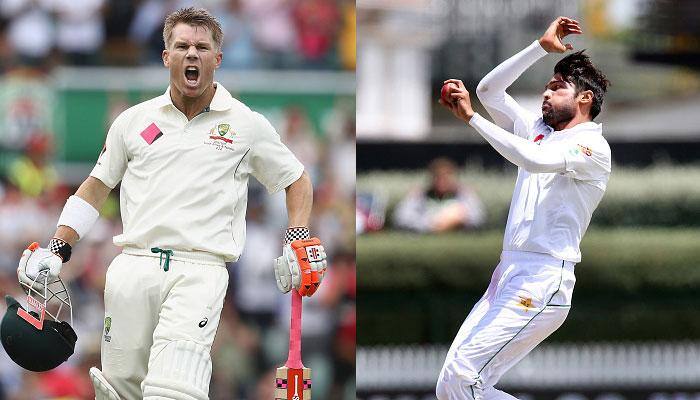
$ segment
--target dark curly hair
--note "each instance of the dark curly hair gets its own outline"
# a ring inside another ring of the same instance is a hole
[[[560,73],[565,81],[575,84],[577,94],[585,90],[589,90],[593,92],[593,100],[590,112],[592,120],[600,113],[606,91],[608,87],[611,83],[602,72],[593,65],[588,55],[584,54],[585,49],[571,54],[562,59],[554,66],[554,74]]]

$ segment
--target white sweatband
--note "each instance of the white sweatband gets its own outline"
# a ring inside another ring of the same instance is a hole
[[[67,226],[76,231],[80,239],[91,229],[99,217],[99,211],[97,210],[90,204],[78,196],[72,194],[68,199],[58,220],[57,227],[62,225]]]

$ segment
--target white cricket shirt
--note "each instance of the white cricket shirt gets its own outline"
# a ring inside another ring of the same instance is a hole
[[[481,81],[477,90],[480,99],[499,125],[490,122],[476,113],[469,123],[501,154],[519,167],[504,236],[503,250],[545,253],[566,261],[579,262],[581,258],[579,244],[589,224],[593,212],[602,198],[611,172],[611,154],[609,145],[602,135],[602,125],[592,122],[581,123],[572,128],[556,132],[544,123],[541,114],[534,114],[522,108],[509,96],[505,93],[505,89],[526,69],[546,53],[536,41],[529,47],[502,63]]]
[[[222,256],[227,261],[235,261],[244,247],[248,179],[251,174],[272,193],[282,190],[297,180],[305,168],[281,141],[275,130],[266,119],[237,100],[220,84],[216,83],[216,91],[209,108],[189,121],[184,114],[173,105],[168,88],[163,95],[131,107],[118,116],[109,130],[104,149],[90,175],[113,189],[121,179],[120,202],[124,233],[113,238],[116,245],[148,249],[152,247],[188,251],[200,251]]]
[[[529,128],[521,126],[530,133],[528,139],[534,141],[541,133],[544,137],[537,141],[543,152],[557,153],[563,158],[565,166],[563,171],[551,173],[530,173],[522,167],[518,168],[518,172],[504,235],[503,249],[546,253],[564,261],[581,262],[580,243],[587,229],[593,213],[603,196],[611,170],[611,157],[609,145],[602,135],[602,126],[593,122],[580,124],[570,129],[555,132],[539,118]]]

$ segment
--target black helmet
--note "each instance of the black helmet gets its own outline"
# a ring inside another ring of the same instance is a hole
[[[46,309],[48,301],[62,294],[66,295],[61,300],[62,305],[72,306],[63,282],[57,279],[63,289],[56,292],[49,289],[45,291],[43,296],[34,290],[28,290],[27,303],[40,311],[28,311],[12,296],[6,295],[7,309],[0,326],[0,339],[3,347],[12,360],[20,366],[28,370],[38,372],[46,371],[56,367],[65,361],[73,354],[77,336],[68,322],[58,320],[58,315],[63,307],[61,305],[55,315]],[[44,298],[42,302],[33,297],[32,293]],[[47,313],[53,320],[44,317]],[[52,294],[46,297],[47,292]]]

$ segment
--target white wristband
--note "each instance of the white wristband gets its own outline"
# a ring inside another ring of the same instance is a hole
[[[81,239],[93,226],[99,217],[99,211],[79,196],[73,195],[68,198],[68,199],[58,220],[57,227],[62,225],[67,226],[75,230]]]

